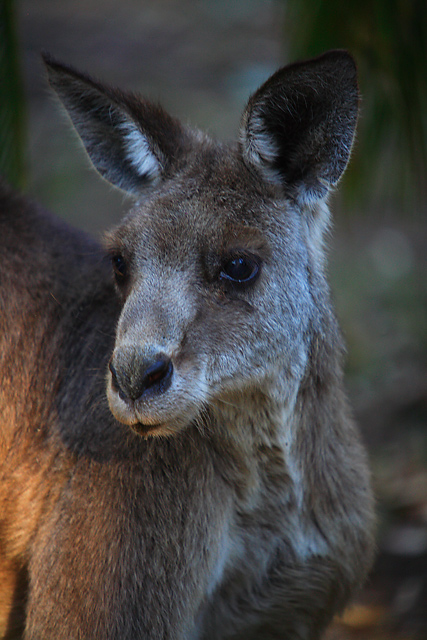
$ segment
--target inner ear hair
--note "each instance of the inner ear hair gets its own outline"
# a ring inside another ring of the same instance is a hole
[[[338,50],[329,52],[313,60],[294,64],[280,70],[268,79],[250,99],[243,115],[240,134],[241,151],[245,162],[257,169],[267,181],[281,186],[287,195],[303,206],[312,206],[325,197],[338,182],[348,162],[353,142],[357,120],[359,99],[356,66],[352,57],[345,51]]]

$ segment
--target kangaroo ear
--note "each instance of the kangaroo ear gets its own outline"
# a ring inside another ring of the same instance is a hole
[[[329,52],[312,60],[287,66],[278,71],[251,97],[244,113],[241,128],[241,151],[246,162],[256,167],[268,181],[281,185],[287,194],[302,205],[312,205],[326,196],[328,192],[339,180],[348,162],[354,137],[358,110],[358,95],[356,66],[352,58],[347,52],[338,50]]]
[[[43,57],[46,65],[49,81],[64,105],[79,135],[94,166],[105,179],[121,189],[134,194],[139,194],[150,185],[154,185],[170,173],[172,166],[182,152],[186,137],[185,130],[179,122],[171,117],[160,107],[142,99],[132,93],[124,93],[95,81],[88,76],[54,60],[45,53]]]

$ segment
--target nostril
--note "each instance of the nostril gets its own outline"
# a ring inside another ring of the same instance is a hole
[[[112,377],[112,381],[114,386],[118,387],[117,378],[117,373],[115,368],[110,359],[109,365],[109,369]]]
[[[170,359],[166,356],[162,355],[154,362],[149,365],[146,369],[142,380],[141,395],[149,390],[156,393],[164,393],[170,385],[173,372],[173,365]]]
[[[126,394],[123,391],[118,381],[118,377],[116,369],[113,364],[111,360],[110,360],[109,364],[109,368],[111,375],[111,381],[112,387],[119,395],[123,400],[126,400],[127,398]]]
[[[112,388],[124,401],[135,400],[145,395],[156,395],[164,393],[171,384],[173,373],[173,365],[171,359],[163,353],[156,354],[150,359],[144,358],[138,349],[121,349],[116,351],[114,356],[109,363],[109,368],[111,375],[111,384]]]

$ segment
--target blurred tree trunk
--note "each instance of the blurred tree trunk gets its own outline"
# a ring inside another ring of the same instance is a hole
[[[26,123],[23,92],[19,60],[19,51],[14,10],[14,0],[0,0],[0,174],[9,182],[17,187],[22,188],[25,180],[25,157]]]

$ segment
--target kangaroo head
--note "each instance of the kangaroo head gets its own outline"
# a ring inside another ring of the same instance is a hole
[[[107,87],[70,68],[46,58],[50,81],[65,105],[95,167],[106,180],[135,196],[135,205],[118,228],[107,234],[107,247],[123,305],[108,374],[107,391],[111,411],[117,419],[145,435],[173,435],[193,422],[202,424],[206,411],[220,403],[243,406],[255,397],[273,397],[284,406],[292,400],[306,371],[313,331],[320,333],[324,317],[330,315],[327,291],[322,271],[322,235],[328,223],[327,195],[340,178],[349,159],[357,119],[358,99],[355,64],[345,51],[333,51],[311,61],[295,64],[279,70],[251,97],[242,118],[238,143],[224,145],[180,124],[159,107],[136,96]]]

